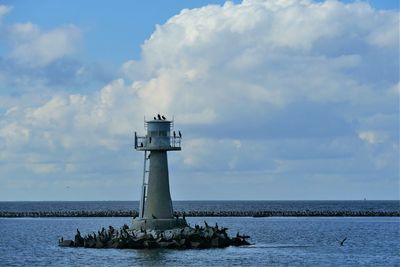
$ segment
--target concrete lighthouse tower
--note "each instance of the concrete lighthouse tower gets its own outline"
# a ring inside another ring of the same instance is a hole
[[[132,228],[137,230],[144,229],[152,229],[163,230],[187,226],[185,219],[174,218],[173,213],[173,209],[170,192],[169,183],[168,163],[167,158],[167,151],[177,151],[181,150],[181,133],[174,132],[174,125],[173,121],[166,120],[164,116],[159,115],[153,119],[155,120],[145,121],[145,129],[147,129],[147,134],[144,136],[138,136],[135,131],[134,143],[136,151],[144,151],[144,158],[143,181],[141,191],[141,195],[139,212],[139,216],[132,221]]]

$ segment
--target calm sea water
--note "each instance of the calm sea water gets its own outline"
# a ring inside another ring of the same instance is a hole
[[[210,224],[216,223],[221,226],[228,227],[230,235],[235,235],[237,231],[250,235],[253,245],[246,247],[233,247],[222,249],[192,250],[134,250],[63,248],[57,246],[58,238],[72,239],[77,227],[84,234],[93,232],[109,225],[119,228],[124,224],[130,224],[131,218],[0,218],[0,266],[158,266],[366,266],[400,266],[400,217],[342,217],[316,218],[276,217],[262,218],[240,217],[198,218],[187,218],[190,224],[203,224],[204,219]],[[174,203],[175,210],[339,210],[399,210],[399,201],[179,201]],[[0,211],[48,211],[71,210],[128,210],[137,208],[138,202],[108,201],[104,202],[0,202]],[[338,240],[347,237],[344,246],[340,246]]]
[[[400,266],[399,250],[400,218],[368,217],[359,218],[355,217],[335,218],[285,218],[281,217],[265,218],[214,218],[187,218],[190,224],[200,224],[205,220],[211,224],[217,223],[221,226],[228,227],[230,234],[234,235],[238,231],[249,234],[254,245],[246,247],[233,247],[221,249],[191,250],[127,250],[105,249],[61,248],[57,246],[57,241],[61,234],[65,238],[73,238],[76,228],[80,229],[82,233],[88,233],[109,225],[119,227],[125,223],[130,224],[130,218],[38,218],[0,219],[0,266],[157,266]],[[340,246],[337,239],[347,238],[344,246]]]

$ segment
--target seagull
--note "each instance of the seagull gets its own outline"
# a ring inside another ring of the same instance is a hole
[[[161,117],[163,118],[161,119],[166,120],[166,117],[164,116]]]
[[[178,132],[180,139],[182,136],[182,135],[180,131]]]
[[[340,246],[343,246],[345,241],[347,240],[347,237],[345,237],[342,241],[338,240],[340,242]]]
[[[161,120],[161,118],[160,114],[157,114],[158,119]]]

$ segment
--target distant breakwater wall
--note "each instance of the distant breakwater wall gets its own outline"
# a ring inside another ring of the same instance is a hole
[[[384,217],[400,217],[400,211],[314,211],[306,210],[304,211],[184,211],[186,212],[178,211],[174,212],[175,216],[184,217],[182,216],[189,217],[377,217],[375,216]],[[0,217],[7,218],[39,217],[137,217],[139,212],[132,210],[134,211],[55,211],[47,212],[49,211],[16,212],[0,211]]]

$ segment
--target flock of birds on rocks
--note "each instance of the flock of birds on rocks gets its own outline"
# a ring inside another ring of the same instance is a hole
[[[133,249],[147,249],[158,248],[181,249],[223,248],[230,246],[236,246],[251,245],[246,239],[250,238],[249,236],[241,235],[238,232],[235,237],[230,238],[226,232],[227,228],[219,227],[217,224],[213,227],[205,223],[204,227],[197,225],[194,228],[189,226],[168,230],[132,230],[126,224],[118,230],[111,226],[107,229],[103,228],[96,233],[89,234],[82,237],[78,228],[74,240],[65,240],[61,237],[59,241],[59,246],[64,247],[104,248]]]

